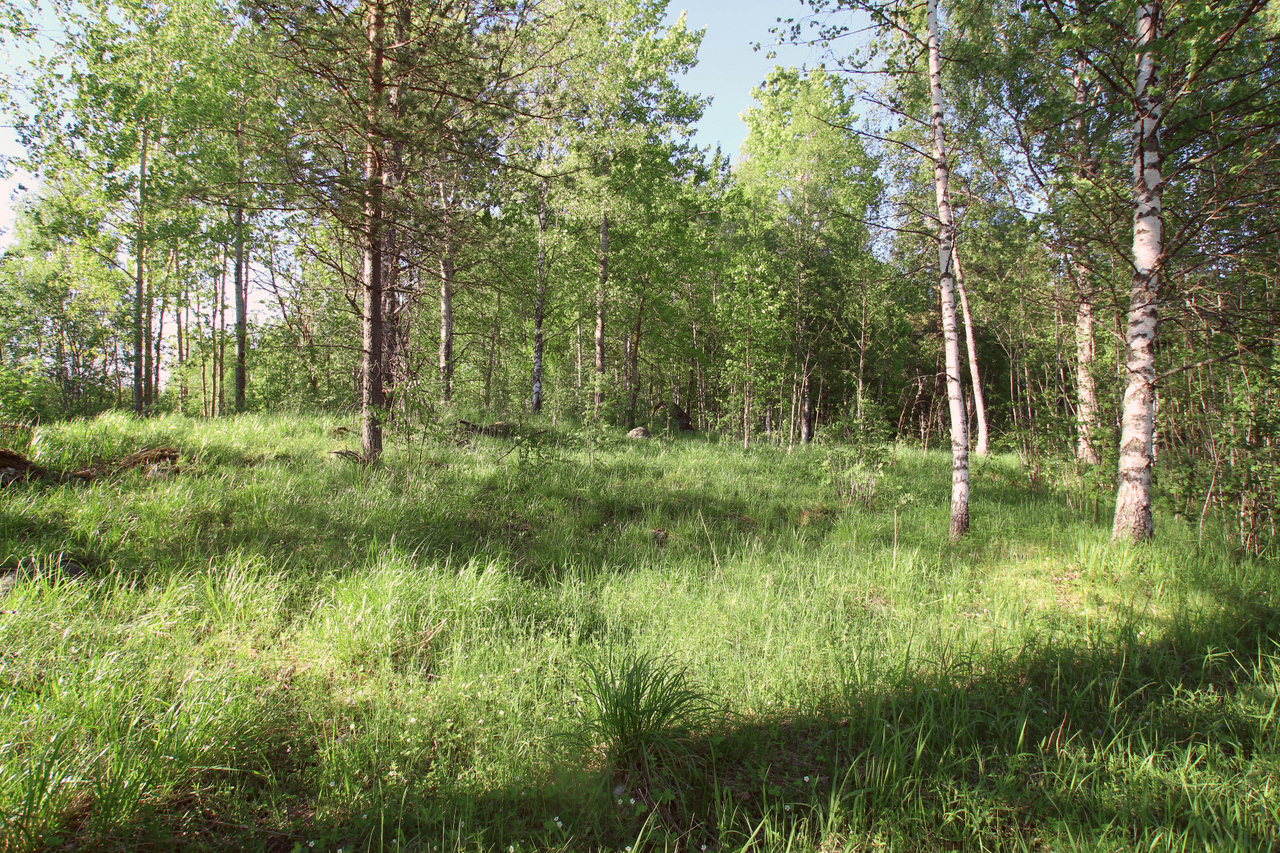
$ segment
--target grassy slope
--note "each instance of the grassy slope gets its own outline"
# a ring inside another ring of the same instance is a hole
[[[41,429],[27,450],[48,468],[67,471],[164,444],[184,451],[177,474],[109,470],[89,485],[20,484],[0,491],[0,559],[51,562],[63,551],[89,568],[87,583],[23,583],[4,601],[0,624],[0,839],[0,849],[514,849],[624,847],[811,849],[1268,849],[1280,825],[1280,628],[1277,567],[1231,560],[1166,518],[1155,546],[1113,548],[1091,497],[1032,491],[1014,459],[983,460],[975,471],[973,535],[955,547],[946,541],[947,458],[897,450],[867,500],[846,501],[851,481],[871,491],[840,450],[744,452],[698,440],[595,446],[545,439],[532,449],[489,438],[474,447],[429,442],[395,449],[372,471],[326,455],[349,440],[323,419],[246,417],[218,423],[110,418]],[[637,661],[706,701],[682,732],[657,720],[631,748],[598,717],[596,697]]]

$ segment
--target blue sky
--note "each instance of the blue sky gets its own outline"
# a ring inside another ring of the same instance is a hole
[[[737,151],[746,135],[746,126],[738,117],[754,103],[749,91],[762,82],[774,65],[792,66],[815,65],[822,61],[822,51],[817,48],[774,44],[775,38],[768,30],[777,25],[777,19],[803,15],[806,9],[798,0],[670,0],[667,20],[674,21],[684,9],[690,29],[706,29],[700,50],[698,65],[680,81],[686,91],[714,97],[700,124],[694,140],[700,145],[719,145],[736,160]],[[763,48],[757,52],[752,49],[753,42],[760,42]],[[776,58],[767,58],[770,50],[777,52]]]

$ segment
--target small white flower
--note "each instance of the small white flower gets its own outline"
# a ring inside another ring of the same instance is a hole
[[[314,848],[315,846],[315,842],[316,841],[312,840],[308,842],[308,847],[310,848]]]
[[[788,804],[784,806],[785,810],[789,812],[792,810],[792,805]]]
[[[806,783],[810,781],[810,777],[806,775],[806,776],[803,777]],[[704,844],[704,848],[705,850],[705,846]]]
[[[633,805],[636,803],[635,798],[630,798],[630,804]]]

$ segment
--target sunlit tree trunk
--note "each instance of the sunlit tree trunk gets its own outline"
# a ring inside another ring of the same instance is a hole
[[[951,539],[959,539],[969,528],[969,484],[967,415],[962,386],[955,292],[955,275],[953,259],[954,225],[949,196],[949,172],[944,131],[944,108],[940,66],[940,42],[936,0],[927,0],[928,58],[932,111],[933,158],[935,173],[935,191],[939,218],[938,245],[940,268],[940,298],[946,362],[946,379],[950,418],[953,461],[950,530]]]
[[[985,394],[983,389],[975,338],[974,323],[964,282],[963,268],[957,248],[953,245],[953,257],[956,288],[959,295],[965,329],[966,345],[978,435],[975,449],[975,453],[980,456],[989,455],[989,432],[985,404]]]
[[[371,0],[367,10],[368,63],[368,98],[365,133],[365,198],[363,232],[363,346],[361,370],[362,389],[361,424],[362,454],[366,462],[372,462],[380,456],[382,448],[383,371],[382,306],[382,218],[383,168],[376,125],[384,92],[383,70],[384,54],[383,33],[385,14],[384,0]]]
[[[1155,379],[1154,343],[1158,319],[1159,264],[1162,251],[1162,194],[1161,161],[1158,134],[1162,116],[1158,95],[1155,54],[1160,36],[1160,3],[1141,3],[1137,11],[1136,107],[1133,155],[1134,185],[1133,274],[1126,337],[1126,386],[1123,403],[1117,502],[1113,526],[1113,539],[1138,542],[1153,536],[1153,524],[1150,495],[1153,458]]]
[[[1100,458],[1097,443],[1100,431],[1096,381],[1093,370],[1096,355],[1094,306],[1095,294],[1091,270],[1085,258],[1084,246],[1076,246],[1071,261],[1076,297],[1075,340],[1076,345],[1077,441],[1076,457],[1087,464],[1099,464]],[[1086,129],[1086,110],[1089,99],[1084,77],[1084,57],[1079,56],[1073,71],[1073,82],[1077,114],[1076,127],[1077,143],[1080,147],[1080,162],[1077,176],[1086,181],[1096,177],[1097,164],[1090,150]]]

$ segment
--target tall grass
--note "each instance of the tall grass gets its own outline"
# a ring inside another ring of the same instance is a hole
[[[92,482],[50,480],[0,490],[0,557],[6,563],[74,558],[89,574],[76,582],[49,573],[13,588],[0,619],[0,849],[401,849],[984,850],[1271,849],[1280,823],[1280,622],[1276,565],[1239,559],[1166,517],[1152,546],[1113,546],[1091,499],[1031,482],[1013,457],[996,457],[975,467],[973,535],[957,545],[947,540],[947,459],[903,448],[883,457],[835,449],[743,451],[697,438],[637,445],[552,431],[520,448],[498,438],[458,444],[444,431],[395,448],[373,469],[328,456],[350,439],[326,419],[246,417],[211,424],[169,417],[143,422],[107,417],[36,429],[26,451],[54,472],[96,467]],[[163,470],[117,466],[130,452],[175,446],[180,462]]]

